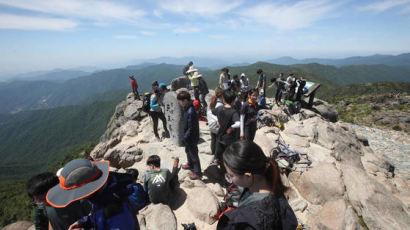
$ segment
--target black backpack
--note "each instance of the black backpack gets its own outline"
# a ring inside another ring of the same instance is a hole
[[[144,94],[143,103],[142,110],[145,112],[149,113],[150,109],[150,100],[152,93],[145,92],[147,93]]]

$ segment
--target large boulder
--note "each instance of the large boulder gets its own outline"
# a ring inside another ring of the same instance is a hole
[[[337,199],[339,200],[330,201],[325,204],[322,209],[312,216],[310,221],[310,226],[314,229],[326,229],[343,230],[347,229],[352,230],[359,230],[360,226],[352,208],[347,206],[345,201],[342,199]]]
[[[110,165],[113,167],[120,168],[126,168],[131,166],[136,162],[138,162],[142,160],[143,156],[142,157],[143,151],[143,150],[134,144],[128,143],[122,143],[109,150],[104,154],[104,159],[110,161]]]
[[[338,112],[335,106],[327,104],[326,102],[320,100],[316,100],[313,107],[313,110],[319,114],[324,118],[332,122],[337,122],[338,118]]]
[[[187,77],[183,76],[180,76],[182,77],[174,78],[176,79],[172,80],[171,85],[171,90],[174,91],[175,91],[181,88],[186,88],[189,83],[190,85],[190,81]]]
[[[343,183],[340,172],[336,169],[334,165],[325,162],[321,162],[311,169],[305,172],[301,175],[297,172],[291,173],[289,177],[290,181],[295,185],[302,197],[314,204],[322,205],[326,203],[327,201],[341,198],[343,195],[345,190],[344,189]]]
[[[32,222],[26,221],[19,221],[8,225],[1,229],[4,230],[28,230],[33,224]]]
[[[152,230],[176,230],[177,228],[177,221],[175,216],[173,212],[170,208],[169,206],[159,203],[161,204],[151,204],[139,211],[139,215],[143,218],[139,217],[140,221],[141,229]]]
[[[206,187],[194,187],[188,190],[187,204],[189,209],[194,216],[200,220],[205,222],[209,224],[212,224],[217,221],[218,207],[218,200],[211,190],[205,186]]]

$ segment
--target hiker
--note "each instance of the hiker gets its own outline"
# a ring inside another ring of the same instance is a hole
[[[286,100],[294,101],[293,100],[293,98],[295,94],[295,90],[297,86],[296,79],[293,73],[294,72],[290,72],[288,77],[286,81],[287,83],[287,91]]]
[[[214,160],[215,160],[216,140],[219,127],[218,126],[218,119],[216,115],[212,114],[212,110],[221,106],[223,106],[222,100],[222,96],[224,91],[220,88],[219,87],[215,89],[215,93],[211,100],[208,112],[207,113],[208,126],[210,130],[211,140],[211,151],[214,156]]]
[[[154,81],[151,86],[152,91],[155,92],[156,89],[158,89],[159,85],[158,81]]]
[[[237,93],[241,92],[242,87],[238,75],[234,75],[233,78],[232,82],[231,83],[231,87],[232,91],[237,92]]]
[[[298,80],[297,81],[298,87],[296,97],[296,101],[297,101],[301,102],[302,100],[302,94],[304,93],[303,91],[306,84],[306,79],[302,77]]]
[[[242,138],[253,141],[257,130],[257,117],[259,109],[258,103],[258,99],[259,95],[258,91],[254,89],[253,89],[249,91],[248,95],[248,99],[242,106],[240,114],[241,129],[240,136]]]
[[[199,116],[200,114],[200,120],[201,120],[206,117],[207,111],[207,107],[206,96],[209,92],[209,90],[206,82],[203,78],[201,74],[198,75],[199,84],[199,88],[200,100],[201,106]]]
[[[219,163],[223,169],[222,160],[222,155],[226,148],[232,143],[239,139],[239,134],[237,131],[240,127],[240,121],[238,113],[232,106],[232,104],[236,97],[233,91],[225,90],[223,94],[223,102],[224,106],[219,107],[212,110],[212,113],[217,116],[218,120],[219,127],[217,136],[216,151],[216,159]]]
[[[202,176],[199,156],[198,155],[199,129],[199,123],[197,114],[193,105],[191,99],[189,92],[185,91],[180,91],[177,95],[177,99],[184,111],[183,131],[182,136],[182,141],[185,146],[185,150],[187,157],[188,162],[182,166],[183,169],[194,171],[188,177],[192,180],[200,179]]]
[[[133,214],[136,215],[140,209],[141,209],[147,205],[149,201],[148,195],[146,191],[143,186],[139,183],[137,183],[139,172],[137,169],[131,168],[126,170],[126,173],[130,174],[134,182],[132,185],[132,193],[128,198],[128,203],[130,204]]]
[[[238,208],[229,211],[222,215],[217,225],[217,230],[248,229],[269,230],[274,229],[295,230],[298,223],[295,215],[283,193],[288,189],[282,183],[279,170],[276,161],[267,158],[261,148],[256,144],[249,140],[241,140],[234,143],[227,148],[223,155],[223,161],[227,172],[225,177],[228,182],[232,182],[236,185],[245,188],[239,200]]]
[[[258,80],[255,88],[258,90],[259,90],[259,94],[262,96],[266,95],[265,94],[266,88],[266,76],[265,76],[263,71],[262,69],[258,69],[257,72],[258,76]]]
[[[165,133],[166,134],[162,137],[170,137],[169,132],[167,128],[167,124],[166,119],[161,107],[163,106],[163,101],[162,103],[163,95],[163,91],[158,87],[157,86],[153,94],[151,95],[150,100],[150,115],[152,119],[153,123],[153,128],[156,139],[160,141],[161,140],[158,133],[158,120],[159,118],[162,122]]]
[[[236,111],[237,111],[239,115],[241,111],[241,109],[243,105],[248,99],[248,92],[241,91],[243,92],[240,92],[237,96],[233,106]]]
[[[197,71],[197,69],[193,68],[193,66],[192,65],[188,71],[187,70],[188,76],[188,77],[191,83],[191,87],[193,88],[194,92],[194,94],[195,100],[199,100],[199,78],[203,75],[200,75]]]
[[[46,195],[49,189],[59,184],[59,180],[57,176],[53,173],[49,172],[45,172],[36,175],[32,177],[27,181],[26,185],[26,189],[27,193],[32,200],[35,205],[34,216],[34,221],[35,229],[42,230],[48,230],[50,225],[52,229],[59,230],[64,230],[68,229],[71,224],[84,216],[88,214],[91,208],[89,204],[85,202],[77,201],[71,204],[64,208],[55,208],[49,205],[46,200]]]
[[[193,62],[191,60],[185,67],[184,65],[183,71],[183,75],[186,76],[188,75],[187,70],[188,72],[189,68],[193,66]]]
[[[87,159],[79,158],[71,161],[65,165],[60,174],[59,183],[49,190],[46,197],[48,203],[52,206],[58,208],[63,208],[77,200],[84,199],[91,203],[92,209],[90,213],[70,225],[69,230],[80,228],[93,228],[97,230],[106,229],[139,229],[138,221],[130,209],[127,198],[132,192],[131,184],[133,184],[132,177],[128,174],[122,174],[109,171],[109,161],[90,161]]]
[[[270,81],[272,82],[271,86],[269,86],[270,88],[274,86],[272,85],[276,85],[277,89],[275,95],[275,101],[276,105],[278,105],[282,102],[281,101],[282,94],[285,88],[286,82],[283,76],[283,73],[280,73],[278,78],[274,78]]]
[[[228,83],[230,79],[228,78],[230,78],[228,74],[229,70],[228,68],[223,68],[222,67],[221,72],[219,79],[219,86],[220,88],[226,90],[224,89],[228,89]]]
[[[191,60],[183,69],[183,74],[187,79],[189,74],[189,73],[186,72],[189,70],[192,66],[193,68],[193,63]],[[188,90],[191,90],[191,85],[189,82],[186,87]]]
[[[140,96],[138,92],[138,85],[133,75],[128,77],[130,78],[131,81],[131,84],[134,96],[134,100],[140,100]]]
[[[152,155],[148,157],[148,158],[146,163],[150,170],[145,174],[144,185],[149,197],[149,200],[154,204],[160,203],[169,205],[172,200],[172,196],[176,193],[176,189],[178,185],[178,172],[179,158],[175,158],[173,163],[172,174],[167,168],[162,168],[160,163],[161,159],[158,155]]]
[[[249,80],[246,76],[245,73],[242,73],[241,76],[241,80],[240,80],[242,88],[243,93],[244,92],[247,92],[249,89]]]

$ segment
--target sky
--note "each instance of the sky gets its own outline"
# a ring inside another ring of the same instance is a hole
[[[194,0],[20,0],[0,0],[0,77],[17,73],[58,68],[73,68],[81,66],[90,66],[119,65],[139,60],[166,56],[175,57],[194,56],[230,60],[235,63],[265,60],[286,56],[297,58],[338,58],[379,54],[397,54],[409,52],[410,42],[410,0],[303,0],[299,1],[291,0]]]

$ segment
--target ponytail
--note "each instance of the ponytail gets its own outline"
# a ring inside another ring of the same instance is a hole
[[[268,160],[266,168],[264,174],[264,176],[267,181],[272,188],[272,190],[277,198],[281,198],[284,194],[288,189],[288,187],[284,186],[282,182],[278,165],[276,161],[272,158],[268,158]]]

